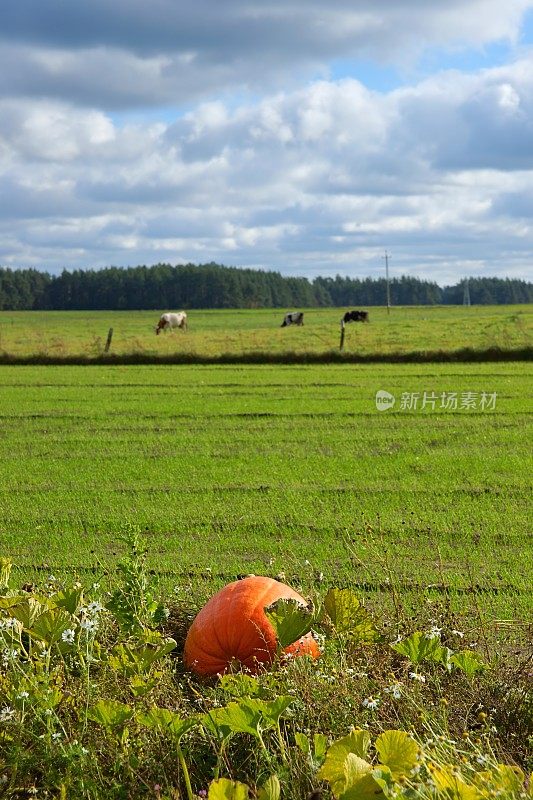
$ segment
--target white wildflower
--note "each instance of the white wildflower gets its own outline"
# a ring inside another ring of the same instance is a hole
[[[80,627],[84,630],[88,632],[94,632],[98,628],[98,624],[97,620],[90,617],[85,617],[80,623]]]
[[[62,639],[65,643],[70,644],[74,643],[75,637],[75,630],[70,628],[64,630],[61,636]]]
[[[12,720],[16,713],[14,709],[9,706],[4,706],[0,711],[0,722],[8,722]]]
[[[21,691],[16,697],[16,699],[20,700],[24,700],[28,698],[29,698],[29,693],[26,691]]]
[[[426,682],[426,677],[416,672],[409,672],[409,677],[414,680],[424,683]]]
[[[97,590],[100,588],[100,583],[98,582],[96,582],[92,584],[92,589],[96,591]]]
[[[370,710],[375,710],[380,704],[380,698],[369,697],[362,700],[362,706]]]
[[[103,606],[97,601],[93,601],[89,603],[85,610],[86,614],[93,615],[98,614],[104,610],[104,606]]]
[[[442,629],[435,625],[433,625],[427,633],[427,637],[431,639],[440,639],[441,635]]]
[[[401,696],[401,684],[397,682],[389,686],[384,689],[385,692],[391,694],[394,699],[399,699]]]
[[[454,629],[450,632],[454,635],[459,637],[460,638],[464,638],[465,635],[464,632],[457,630]]]
[[[8,648],[6,647],[2,649],[1,654],[3,664],[6,666],[11,662],[15,661],[18,658],[19,652],[16,648]]]
[[[17,626],[18,622],[19,621],[14,618],[10,617],[5,618],[7,619],[1,619],[0,622],[0,629],[6,630],[11,629],[12,629]]]
[[[56,732],[51,735],[51,739],[53,740],[57,740],[61,738],[62,734],[61,732]]]
[[[485,766],[488,762],[488,758],[481,754],[477,756],[476,757],[476,762],[482,766]]]

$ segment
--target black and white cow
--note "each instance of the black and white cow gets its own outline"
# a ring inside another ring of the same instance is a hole
[[[345,324],[351,322],[369,322],[369,316],[367,311],[353,310],[345,313],[341,321],[341,322]]]
[[[172,330],[175,328],[187,329],[187,314],[184,312],[179,312],[177,313],[166,313],[162,314],[155,330],[157,336],[163,330]]]
[[[304,312],[291,312],[286,314],[283,320],[281,327],[285,327],[293,324],[301,326],[304,324]]]

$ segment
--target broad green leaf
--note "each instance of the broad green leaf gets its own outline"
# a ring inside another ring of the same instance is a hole
[[[417,764],[418,756],[420,751],[418,746],[414,740],[404,731],[394,730],[387,730],[376,738],[375,747],[381,764],[389,768],[395,779],[403,775],[407,775]]]
[[[487,666],[476,651],[462,650],[451,656],[450,661],[452,665],[464,672],[467,676],[469,678],[473,677],[476,673],[484,670]]]
[[[261,712],[251,704],[260,703],[262,701],[248,700],[250,701],[232,702],[224,707],[214,709],[204,716],[217,728],[228,729],[233,733],[248,733],[258,738],[258,731],[261,720]]]
[[[340,800],[373,800],[377,797],[382,794],[381,789],[374,779],[372,773],[372,767],[368,762],[351,753],[347,757],[345,763],[345,784],[343,792],[340,795]]]
[[[158,729],[171,735],[174,740],[178,742],[184,734],[198,723],[197,717],[191,717],[183,719],[176,713],[164,708],[154,707],[146,712],[141,712],[137,714],[137,719],[139,723],[151,728]]]
[[[123,725],[133,717],[133,709],[129,706],[114,700],[100,700],[95,706],[88,710],[87,717],[91,720],[108,728],[111,728]]]
[[[258,800],[280,800],[281,788],[279,780],[276,774],[274,774],[269,777],[257,791],[257,796]]]
[[[72,626],[73,622],[71,615],[66,611],[60,608],[55,609],[50,609],[36,618],[28,629],[30,635],[43,641],[47,644],[51,645],[60,640],[63,632]]]
[[[27,599],[27,595],[13,595],[11,596],[0,596],[0,609],[9,609],[20,604]]]
[[[169,638],[160,641],[155,645],[143,644],[139,646],[132,646],[124,644],[119,644],[115,646],[108,657],[108,663],[115,671],[120,672],[127,676],[147,673],[156,661],[160,660],[173,650],[176,646],[176,640]]]
[[[208,800],[248,800],[249,796],[249,788],[246,784],[236,781],[232,781],[225,778],[220,778],[210,783],[208,794]]]
[[[315,620],[312,607],[311,608],[303,606],[295,600],[282,599],[265,608],[265,613],[273,627],[280,646],[284,648],[292,644],[310,631],[313,625]]]
[[[414,664],[418,664],[424,660],[441,661],[444,655],[441,651],[445,650],[438,639],[429,637],[420,631],[416,631],[409,637],[398,643],[391,646],[393,650],[405,656]]]
[[[318,773],[318,777],[329,782],[334,794],[339,798],[346,788],[346,766],[348,755],[355,755],[363,763],[370,744],[370,734],[363,730],[352,730],[348,735],[334,742],[328,749],[325,760]]]
[[[150,679],[143,676],[137,675],[130,677],[130,689],[135,697],[143,697],[150,693],[158,684],[161,676],[160,672]]]
[[[331,588],[324,599],[324,607],[337,633],[346,635],[350,638],[359,642],[368,642],[375,641],[378,637],[378,633],[368,613],[355,593],[350,589]]]
[[[220,687],[231,696],[236,698],[245,697],[253,697],[260,696],[262,692],[261,686],[256,678],[242,673],[230,674],[221,676],[220,681]]]
[[[21,622],[25,629],[29,629],[37,618],[47,610],[48,605],[33,597],[25,597],[23,601],[10,609],[10,614]]]
[[[264,720],[275,725],[290,705],[294,702],[295,698],[290,696],[279,696],[271,701],[257,701],[251,700],[249,704],[254,708],[254,702],[256,708],[261,714]]]
[[[328,743],[328,739],[326,735],[322,734],[314,734],[313,738],[314,750],[314,756],[316,761],[320,763],[324,760],[326,754]]]
[[[394,793],[394,780],[391,772],[388,767],[382,765],[372,770],[372,777],[383,793],[388,796]]]
[[[81,604],[83,595],[83,589],[72,589],[63,590],[53,595],[50,599],[56,607],[60,607],[65,609],[71,614],[75,614]]]
[[[297,731],[294,735],[296,744],[305,756],[311,757],[311,749],[310,742],[308,736]]]

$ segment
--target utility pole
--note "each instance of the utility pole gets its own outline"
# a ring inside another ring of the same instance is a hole
[[[464,281],[464,282],[463,305],[468,306],[472,305],[471,304],[469,288],[469,281],[467,277]]]
[[[391,304],[390,299],[390,292],[389,269],[389,260],[391,257],[386,250],[385,255],[381,257],[385,260],[386,276],[386,285],[387,307],[387,313],[390,314],[390,308]]]

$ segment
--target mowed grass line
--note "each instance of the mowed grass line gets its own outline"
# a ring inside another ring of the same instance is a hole
[[[228,360],[328,358],[339,357],[340,321],[345,309],[333,308],[305,309],[305,326],[280,328],[285,309],[221,310],[188,310],[189,330],[155,335],[154,328],[159,316],[156,311],[64,312],[0,312],[0,361],[22,359],[58,360],[88,360],[101,358],[109,328],[114,328],[109,358],[208,360],[224,358]],[[475,359],[477,354],[487,353],[486,358],[509,358],[509,353],[516,352],[516,358],[526,358],[531,352],[533,336],[533,311],[530,305],[492,306],[394,307],[389,316],[383,307],[369,308],[370,324],[352,323],[346,327],[343,358],[396,358],[409,355],[412,359],[436,358],[443,353],[457,353],[456,358],[464,360]]]
[[[113,567],[122,549],[118,537],[127,520],[141,525],[150,544],[150,566],[168,578],[204,575],[206,590],[246,572],[294,575],[299,582],[314,584],[321,576],[329,583],[356,583],[380,590],[392,579],[401,587],[449,586],[461,597],[476,586],[496,614],[516,615],[531,607],[530,577],[533,564],[528,513],[531,468],[528,405],[532,379],[521,364],[432,366],[191,367],[0,368],[0,505],[2,549],[31,575],[32,569]],[[494,411],[400,410],[401,392],[497,392]],[[376,390],[387,389],[399,398],[394,411],[377,412],[374,400]]]

